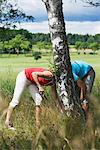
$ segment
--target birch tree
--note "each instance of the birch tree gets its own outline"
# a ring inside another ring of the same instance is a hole
[[[44,3],[45,4],[48,16],[48,21],[51,38],[51,40],[53,47],[53,54],[54,62],[56,77],[56,85],[58,94],[61,101],[68,115],[70,114],[71,110],[74,110],[74,108],[76,105],[77,99],[78,101],[77,96],[75,90],[74,82],[73,78],[71,65],[70,58],[69,49],[68,47],[66,34],[65,30],[64,15],[63,17],[62,4],[63,6],[62,0],[42,0]]]

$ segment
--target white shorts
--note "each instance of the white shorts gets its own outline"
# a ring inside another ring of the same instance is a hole
[[[34,100],[36,105],[40,105],[42,100],[42,98],[40,94],[39,95],[39,91],[36,85],[31,82],[26,78],[25,71],[23,71],[19,73],[16,79],[16,83],[14,91],[14,93],[11,103],[10,101],[10,106],[15,107],[17,105],[18,105],[19,102],[22,94],[25,88],[27,87],[28,88],[31,95]]]

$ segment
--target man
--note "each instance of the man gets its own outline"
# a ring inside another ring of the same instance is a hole
[[[40,119],[41,107],[42,95],[44,91],[43,86],[49,86],[50,84],[52,91],[52,95],[55,101],[56,101],[58,97],[57,96],[55,84],[54,80],[54,76],[52,72],[48,70],[41,68],[28,68],[19,73],[16,79],[16,83],[14,93],[12,100],[9,105],[8,110],[7,108],[7,113],[6,117],[5,126],[10,129],[14,130],[14,129],[11,124],[11,117],[13,110],[14,109],[17,104],[18,106],[19,101],[21,97],[22,93],[26,87],[28,88],[31,95],[35,102],[36,108],[36,127],[39,127],[40,125]]]
[[[81,105],[84,111],[87,113],[89,105],[88,107],[88,101],[86,99],[86,95],[90,95],[92,88],[95,77],[95,72],[91,65],[88,64],[84,62],[80,61],[75,61],[71,63],[72,65],[72,71],[74,79],[74,80],[80,91],[80,95]]]

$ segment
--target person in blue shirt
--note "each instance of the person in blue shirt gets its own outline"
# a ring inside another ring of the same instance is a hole
[[[86,99],[86,95],[90,95],[90,94],[92,90],[93,85],[95,77],[95,72],[92,66],[86,63],[87,62],[79,61],[74,61],[71,63],[72,67],[72,71],[74,79],[75,82],[79,89],[80,93],[80,95],[81,105],[84,111],[87,112],[89,107],[88,101]]]

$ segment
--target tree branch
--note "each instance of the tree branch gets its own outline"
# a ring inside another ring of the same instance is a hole
[[[90,5],[91,6],[96,7],[100,6],[100,4],[99,0],[95,1],[97,0],[81,0],[81,1]]]

